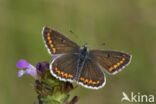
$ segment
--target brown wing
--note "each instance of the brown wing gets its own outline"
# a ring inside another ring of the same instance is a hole
[[[50,70],[53,76],[55,76],[55,77],[60,79],[60,80],[73,82],[74,77],[75,79],[75,74],[77,65],[77,61],[79,57],[79,54],[64,54],[60,56],[59,56],[54,59],[50,65]]]
[[[47,47],[50,54],[56,54],[69,53],[73,53],[71,52],[78,53],[80,49],[80,48],[77,44],[63,35],[57,31],[48,27],[44,27],[43,30],[42,35],[43,33],[43,38],[45,42],[46,46]]]
[[[86,60],[83,67],[80,77],[78,81],[78,83],[87,88],[96,89],[102,88],[105,84],[106,83],[106,79],[103,72],[102,71],[98,65],[98,64],[94,62],[94,61],[90,59],[86,59]]]
[[[115,74],[127,65],[129,64],[127,63],[129,63],[131,59],[131,55],[128,54],[123,52],[115,51],[99,50],[91,50],[89,53],[89,57],[90,57],[98,63],[105,69],[106,69],[108,73],[113,74]]]

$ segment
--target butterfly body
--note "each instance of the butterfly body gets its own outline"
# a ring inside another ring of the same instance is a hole
[[[105,85],[106,81],[106,79],[102,69],[106,70],[109,74],[115,74],[122,70],[129,63],[131,59],[131,55],[128,54],[124,52],[107,50],[92,50],[88,51],[88,48],[86,44],[81,47],[83,48],[80,48],[77,44],[54,29],[52,29],[48,27],[44,27],[43,30],[43,37],[45,44],[48,49],[49,53],[57,57],[51,62],[50,67],[50,71],[53,76],[63,81],[75,82],[87,88],[93,89],[97,89],[101,88]]]
[[[88,58],[88,54],[87,47],[88,49],[87,45],[84,45],[81,49],[79,55],[79,57],[77,63],[77,67],[75,76],[74,80],[75,79],[77,82],[79,78],[82,71],[82,69],[87,58]]]

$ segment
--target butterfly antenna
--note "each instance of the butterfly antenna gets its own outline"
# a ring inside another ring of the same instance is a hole
[[[106,43],[104,41],[103,43],[97,44],[91,44],[87,46],[91,47],[95,47],[93,48],[98,47],[102,46],[102,47],[106,45]]]
[[[82,43],[82,40],[77,36],[79,35],[76,35],[72,30],[68,31],[78,39],[79,43]]]

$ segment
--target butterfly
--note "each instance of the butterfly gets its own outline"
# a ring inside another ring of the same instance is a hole
[[[49,53],[55,57],[50,64],[50,71],[52,75],[60,80],[64,81],[75,82],[80,85],[87,88],[94,89],[98,89],[103,87],[106,83],[106,78],[102,70],[102,69],[106,70],[109,74],[115,74],[122,70],[125,66],[129,64],[131,59],[131,55],[127,53],[118,51],[106,50],[88,50],[87,44],[85,44],[81,47],[78,45],[73,41],[68,38],[61,33],[54,29],[48,27],[44,27],[42,33],[44,41]]]

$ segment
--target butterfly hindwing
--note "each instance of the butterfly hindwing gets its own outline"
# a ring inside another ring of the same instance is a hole
[[[42,32],[43,38],[45,42],[46,47],[47,47],[50,54],[55,54],[70,53],[75,53],[79,52],[80,47],[74,42],[63,35],[59,32],[54,29],[48,27],[44,27]]]
[[[96,62],[105,69],[106,69],[108,73],[112,74],[116,74],[118,72],[127,65],[129,64],[127,63],[129,63],[131,59],[131,55],[130,55],[126,53],[117,51],[97,50],[91,50],[89,53],[89,58],[90,56],[93,60],[98,61]]]
[[[50,70],[53,76],[55,76],[55,77],[60,79],[60,80],[73,82],[73,78],[74,80],[76,70],[77,62],[79,56],[80,55],[76,54],[72,53],[74,54],[64,54],[55,58],[50,65]]]
[[[78,83],[87,88],[96,89],[98,89],[104,86],[106,82],[106,78],[105,78],[104,74],[100,68],[97,63],[96,64],[93,60],[89,59],[86,59],[86,60],[82,69],[82,70]]]

